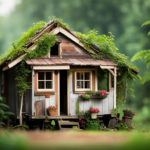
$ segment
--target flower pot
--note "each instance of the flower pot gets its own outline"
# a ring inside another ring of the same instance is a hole
[[[48,94],[44,96],[46,97],[44,98],[50,98],[50,94]]]
[[[97,113],[91,113],[91,119],[97,119]]]
[[[130,127],[131,127],[132,119],[132,117],[129,117],[126,116],[122,117],[122,123],[125,124],[126,124]]]
[[[50,116],[55,116],[56,110],[48,110]]]

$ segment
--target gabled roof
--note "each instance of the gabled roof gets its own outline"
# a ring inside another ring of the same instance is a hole
[[[57,26],[57,22],[56,24],[53,20],[50,20],[48,23],[43,26],[41,30],[37,31],[36,32],[25,44],[25,47],[29,50],[31,50],[35,48],[36,46],[36,44],[34,44],[34,40],[35,41],[39,40],[41,36],[45,33],[56,34],[61,33],[63,34],[75,43],[79,45],[79,46],[83,48],[87,51],[92,50],[94,53],[99,54],[99,49],[100,49],[98,45],[93,45],[90,47],[85,47],[83,42],[81,42],[77,35],[74,32],[67,28],[63,28],[59,26]],[[2,69],[5,70],[6,70],[14,66],[20,62],[22,60],[23,56],[23,55],[27,55],[25,53],[24,54],[20,56],[11,62],[7,63],[9,64]],[[0,65],[4,64],[6,62],[8,57],[6,57]],[[136,69],[132,69],[130,70],[136,74],[138,74],[138,71],[134,70]],[[110,61],[114,66],[118,65],[116,64],[111,61]],[[78,59],[77,55],[75,56],[73,53],[72,58],[77,57]],[[61,42],[61,41],[58,37],[57,42]],[[103,62],[107,60],[102,60]],[[64,53],[64,57],[65,59],[65,55]],[[70,57],[68,58],[71,58],[71,54]],[[67,55],[66,59],[68,57]],[[107,61],[108,63],[108,60]]]

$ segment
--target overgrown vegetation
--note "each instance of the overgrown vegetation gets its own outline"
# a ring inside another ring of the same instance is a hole
[[[128,57],[123,54],[119,53],[117,53],[118,48],[116,48],[114,42],[113,44],[114,38],[114,37],[110,31],[110,36],[102,35],[97,35],[97,31],[93,30],[91,30],[87,35],[79,33],[77,33],[78,36],[81,41],[84,42],[85,47],[90,47],[96,44],[99,48],[99,54],[94,53],[91,51],[88,52],[95,58],[99,59],[103,59],[108,58],[115,63],[118,64],[117,69],[117,107],[125,101],[125,91],[127,91],[132,95],[130,96],[134,96],[133,93],[133,89],[132,89],[125,85],[125,79],[130,80],[128,81],[133,81],[137,78],[141,78],[130,71],[133,69],[137,69],[136,67],[131,64],[127,61]],[[103,73],[108,73],[106,72],[105,72]]]
[[[1,97],[0,98],[0,125],[5,125],[4,120],[6,121],[9,117],[9,116],[14,115],[13,113],[8,111],[9,107],[9,106],[5,104],[5,99]]]
[[[30,38],[38,31],[47,23],[43,21],[39,21],[41,22],[37,22],[35,25],[34,23],[34,27],[29,28],[28,32],[24,32],[22,37],[17,40],[14,42],[15,41],[11,42],[11,43],[13,47],[10,49],[4,54],[0,56],[0,65],[3,61],[7,60],[11,60],[11,61],[15,59],[17,57],[24,53],[26,49],[25,44],[29,39]]]
[[[147,50],[143,50],[139,52],[138,52],[132,57],[131,61],[134,61],[140,59],[145,59],[145,64],[147,67],[148,69],[150,65],[150,49]],[[146,75],[146,76],[141,79],[141,83],[143,84],[148,81],[150,81],[150,73]],[[146,21],[146,22],[142,24],[142,27],[146,25],[150,25],[150,20],[148,21]],[[150,30],[148,33],[148,37],[150,34]]]
[[[78,38],[84,43],[85,47],[90,47],[96,44],[96,45],[100,47],[98,54],[92,51],[93,50],[88,50],[88,54],[89,52],[94,58],[101,59],[108,58],[113,61],[113,62],[118,64],[117,75],[117,106],[118,106],[124,102],[125,96],[126,91],[130,92],[130,93],[133,97],[133,90],[131,90],[128,86],[124,86],[124,79],[131,80],[129,81],[134,81],[138,76],[132,73],[131,69],[135,68],[136,69],[137,68],[129,63],[128,64],[127,57],[123,54],[117,53],[118,47],[117,49],[114,43],[113,44],[114,37],[109,31],[110,35],[111,36],[101,35],[97,35],[97,31],[93,30],[91,30],[87,35],[79,33],[77,33]],[[36,24],[35,24],[33,28],[31,28],[19,39],[15,42],[12,42],[13,47],[6,53],[8,57],[1,57],[0,62],[0,63],[5,60],[13,60],[17,57],[25,53],[27,53],[27,55],[25,56],[20,64],[17,69],[18,70],[16,79],[17,81],[17,86],[19,90],[20,95],[24,93],[28,85],[27,86],[26,77],[27,77],[29,72],[30,72],[27,68],[26,70],[25,61],[26,59],[42,57],[48,52],[50,47],[56,42],[56,36],[52,35],[46,34],[42,36],[39,41],[36,42],[38,46],[37,46],[35,50],[29,51],[26,50],[25,43],[30,38],[37,32],[41,29],[44,24],[45,26],[45,22],[40,22]],[[68,25],[63,23],[62,20],[54,17],[52,17],[52,18],[57,25],[68,29],[69,27]]]

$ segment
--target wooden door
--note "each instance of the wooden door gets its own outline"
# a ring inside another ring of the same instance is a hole
[[[45,116],[45,100],[39,100],[41,101],[36,101],[35,104],[35,115],[38,116]]]

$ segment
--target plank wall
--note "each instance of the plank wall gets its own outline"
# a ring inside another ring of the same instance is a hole
[[[99,108],[100,112],[99,114],[98,112],[98,115],[111,114],[111,110],[112,110],[114,105],[113,96],[114,91],[113,89],[109,89],[111,90],[107,93],[109,94],[107,98],[103,99],[94,99],[86,100],[80,99],[79,102],[80,110],[87,111],[91,105],[92,106],[96,108]],[[74,93],[73,90],[74,92],[73,85],[74,87],[74,82],[73,71],[68,71],[69,77],[68,76],[69,80],[69,115],[76,115],[76,104],[78,97],[83,93]]]

